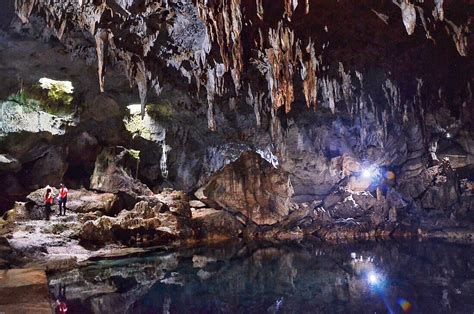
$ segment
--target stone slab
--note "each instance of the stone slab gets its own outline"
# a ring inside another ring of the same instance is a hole
[[[0,271],[0,313],[52,313],[49,295],[46,273],[42,270],[28,269],[12,269]]]

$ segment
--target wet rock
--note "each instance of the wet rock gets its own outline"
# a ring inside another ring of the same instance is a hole
[[[209,181],[203,188],[204,202],[215,202],[221,207],[234,211],[240,212],[257,224],[272,224],[282,220],[288,213],[290,205],[290,200],[293,190],[287,175],[276,169],[272,165],[255,153],[243,153],[238,160],[228,165],[220,172],[213,177]]]

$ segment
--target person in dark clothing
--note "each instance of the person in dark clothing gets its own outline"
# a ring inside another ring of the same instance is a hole
[[[59,204],[59,215],[65,215],[66,213],[66,205],[67,201],[68,189],[61,183],[60,185],[58,202]]]
[[[54,195],[51,189],[52,188],[47,188],[46,192],[44,196],[44,201],[46,212],[46,220],[50,220],[51,208],[54,202]]]

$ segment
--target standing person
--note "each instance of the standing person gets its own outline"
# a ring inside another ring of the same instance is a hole
[[[68,191],[67,187],[65,186],[61,183],[60,185],[59,194],[59,215],[64,215],[66,214],[66,207]],[[63,213],[64,210],[64,214]]]
[[[51,208],[54,202],[54,195],[51,188],[48,187],[44,196],[44,202],[46,210],[46,220],[50,220]]]

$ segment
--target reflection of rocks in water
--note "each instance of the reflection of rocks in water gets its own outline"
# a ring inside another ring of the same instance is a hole
[[[62,282],[68,285],[68,296],[73,296],[74,300],[69,300],[71,309],[83,312],[142,312],[186,313],[209,312],[213,313],[244,312],[256,313],[299,312],[386,312],[388,307],[397,312],[401,312],[399,300],[407,300],[415,312],[467,312],[474,310],[474,261],[471,246],[424,242],[420,243],[373,243],[332,246],[310,243],[304,243],[297,247],[284,246],[274,247],[262,245],[257,247],[239,245],[214,248],[200,248],[185,250],[174,253],[157,253],[143,257],[100,261],[87,267],[50,277],[50,286]]]

